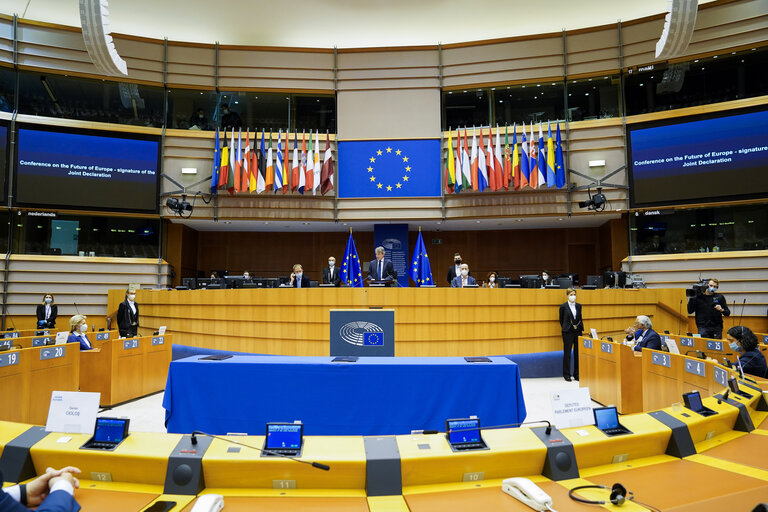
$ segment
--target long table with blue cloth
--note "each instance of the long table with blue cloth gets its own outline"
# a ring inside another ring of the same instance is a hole
[[[486,426],[522,423],[526,416],[518,366],[504,357],[490,357],[488,362],[470,362],[458,357],[362,357],[354,362],[332,362],[331,357],[245,356],[237,355],[225,360],[206,360],[197,355],[171,362],[163,403],[166,413],[166,425],[168,433],[189,433],[196,430],[214,434],[238,433],[263,434],[266,422],[302,420],[305,435],[388,435],[409,433],[413,430],[444,430],[446,419],[477,415]]]

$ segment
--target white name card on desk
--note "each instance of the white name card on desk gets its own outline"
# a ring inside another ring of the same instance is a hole
[[[594,424],[594,418],[592,410],[590,394],[588,386],[583,388],[562,390],[551,393],[551,403],[553,414],[554,422],[557,428],[564,428],[577,427]]]
[[[52,432],[92,434],[100,402],[100,393],[93,392],[53,391],[45,431]]]

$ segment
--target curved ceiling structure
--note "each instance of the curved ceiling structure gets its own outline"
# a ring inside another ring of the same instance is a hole
[[[600,0],[548,0],[534,3],[517,0],[474,3],[463,0],[393,0],[385,1],[363,0],[295,0],[288,2],[229,0],[214,2],[207,0],[166,1],[146,0],[109,0],[110,28],[116,33],[179,41],[244,45],[341,48],[423,45],[481,40],[555,32],[616,23],[666,12],[668,0],[622,0],[611,2]],[[78,0],[5,0],[0,7],[0,13],[8,15],[18,14],[21,18],[80,27]],[[700,5],[714,0],[700,0]]]

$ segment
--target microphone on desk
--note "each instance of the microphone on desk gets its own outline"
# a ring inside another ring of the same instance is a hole
[[[307,464],[319,469],[326,471],[330,470],[330,466],[320,463],[311,461],[307,461],[291,456],[279,453],[271,450],[259,448],[255,446],[239,442],[220,436],[210,434],[200,431],[192,431],[190,440],[192,445],[198,445],[197,436],[199,435],[208,437],[255,450],[259,452],[292,460],[296,462]]]
[[[77,302],[73,302],[77,314],[80,315],[78,307],[76,303]]]
[[[718,404],[720,404],[724,401],[726,401],[726,404],[729,396],[730,390],[731,389],[726,389],[725,393],[723,394],[721,398],[718,398]]]
[[[552,426],[549,420],[534,420],[511,424],[488,426],[481,427],[480,430],[488,430],[517,427],[528,424],[539,423],[546,423],[547,425],[545,432],[546,435],[551,435]],[[433,434],[448,433],[435,430],[413,430],[410,434],[424,434],[426,435]],[[468,429],[451,429],[451,432],[476,431],[476,428],[470,428]]]

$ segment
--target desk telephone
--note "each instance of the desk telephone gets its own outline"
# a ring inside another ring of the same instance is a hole
[[[209,494],[207,495],[199,496],[191,512],[218,512],[224,508],[223,496],[216,494]]]
[[[526,478],[511,478],[503,480],[502,490],[538,512],[549,511],[554,511],[551,507],[553,502],[552,498],[548,495],[532,481]]]

